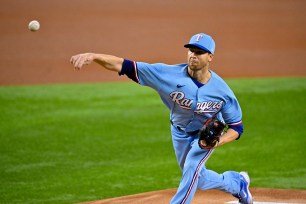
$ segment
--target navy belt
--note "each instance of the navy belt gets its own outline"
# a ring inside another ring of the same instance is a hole
[[[181,127],[177,126],[176,125],[175,127],[173,123],[171,119],[170,122],[173,126],[180,131],[185,133],[191,136],[193,136],[199,133],[199,130],[191,131],[193,132],[188,132],[184,131]]]

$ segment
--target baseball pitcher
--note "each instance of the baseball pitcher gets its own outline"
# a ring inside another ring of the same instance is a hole
[[[157,91],[164,103],[170,111],[170,125],[172,136],[173,145],[177,161],[182,171],[182,177],[177,191],[171,201],[171,204],[184,204],[191,203],[193,197],[197,189],[204,190],[213,189],[217,189],[231,194],[238,199],[240,203],[247,204],[253,203],[252,195],[249,190],[250,178],[246,172],[227,171],[221,174],[215,172],[206,168],[206,162],[216,149],[221,146],[240,138],[243,132],[242,114],[240,106],[233,92],[223,79],[210,69],[210,63],[212,62],[215,52],[215,43],[212,37],[203,33],[193,35],[189,42],[183,46],[187,49],[187,63],[171,65],[161,63],[151,64],[143,62],[137,62],[110,55],[91,53],[79,54],[71,57],[71,62],[76,70],[80,70],[85,65],[95,62],[99,64],[106,69],[117,72],[121,75],[125,75],[135,82],[141,85],[150,87]]]

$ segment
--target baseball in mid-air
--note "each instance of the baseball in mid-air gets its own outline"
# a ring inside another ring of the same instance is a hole
[[[38,31],[40,27],[40,23],[36,20],[31,21],[28,25],[28,29],[33,32],[37,31],[37,29]]]

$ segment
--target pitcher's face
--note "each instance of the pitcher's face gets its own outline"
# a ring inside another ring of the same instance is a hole
[[[208,68],[209,62],[211,62],[213,58],[213,54],[211,54],[208,52],[195,47],[193,48],[189,48],[188,55],[188,67],[192,70],[194,71],[203,69],[204,68]]]

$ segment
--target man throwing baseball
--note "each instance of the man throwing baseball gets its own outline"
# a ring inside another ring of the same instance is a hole
[[[202,32],[191,37],[190,42],[183,47],[188,48],[187,57],[187,64],[181,64],[171,65],[159,63],[155,64],[150,64],[142,62],[137,62],[110,55],[91,53],[79,54],[71,57],[71,62],[76,70],[80,70],[85,65],[95,62],[99,64],[106,69],[117,72],[121,75],[125,75],[140,85],[148,86],[157,91],[164,103],[170,111],[170,116],[172,139],[175,152],[178,163],[182,171],[182,178],[180,184],[176,193],[172,199],[170,204],[190,204],[197,189],[204,190],[213,189],[217,189],[231,194],[238,199],[240,203],[247,204],[253,203],[253,199],[249,190],[250,178],[246,172],[227,171],[221,174],[215,172],[207,169],[205,164],[216,148],[233,141],[239,139],[243,132],[242,115],[241,109],[236,97],[232,91],[221,77],[211,70],[209,66],[213,59],[215,51],[215,43],[212,37]],[[224,132],[225,126],[229,128]]]

